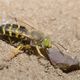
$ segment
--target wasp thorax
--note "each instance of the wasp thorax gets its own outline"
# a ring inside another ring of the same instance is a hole
[[[42,41],[44,38],[44,34],[40,32],[36,31],[32,31],[31,33],[31,37],[32,36],[34,40],[38,41]]]

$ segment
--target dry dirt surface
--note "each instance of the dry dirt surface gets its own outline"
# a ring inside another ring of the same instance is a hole
[[[31,25],[38,30],[42,31],[45,35],[50,35],[51,38],[54,43],[58,43],[64,46],[65,50],[61,48],[62,51],[66,54],[74,58],[75,57],[77,57],[80,61],[80,0],[0,0],[0,25],[2,22],[9,21],[6,16],[9,16],[16,19],[21,21],[21,23],[25,22]],[[38,57],[34,55],[28,56],[29,55],[25,54],[26,53],[20,54],[8,62],[5,60],[9,59],[14,50],[15,51],[17,50],[12,46],[1,40],[0,41],[0,80],[79,80],[80,78],[80,70],[72,72],[67,74],[62,72],[62,71],[58,69],[54,69],[54,68],[50,63],[49,61],[44,59],[45,58],[38,59]],[[65,53],[68,52],[69,54]]]

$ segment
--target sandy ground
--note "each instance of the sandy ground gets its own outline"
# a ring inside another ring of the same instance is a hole
[[[65,50],[61,48],[62,51],[66,54],[74,58],[75,57],[77,57],[80,61],[80,1],[78,0],[0,0],[0,18],[6,18],[5,15],[7,16],[8,15],[12,16],[14,18],[20,19],[20,20],[28,23],[33,26],[37,29],[41,31],[46,35],[50,35],[51,38],[54,43],[56,42],[60,44],[65,47]],[[58,69],[54,69],[54,68],[49,62],[49,61],[42,58],[38,60],[37,56],[33,55],[29,56],[28,55],[24,53],[19,55],[13,59],[11,61],[7,62],[6,61],[10,56],[13,52],[11,52],[17,50],[12,46],[8,44],[1,40],[0,41],[0,80],[79,80],[80,78],[80,70],[72,72],[67,74],[62,72],[62,71]],[[69,54],[65,53],[68,52]],[[4,19],[3,21],[5,21]]]

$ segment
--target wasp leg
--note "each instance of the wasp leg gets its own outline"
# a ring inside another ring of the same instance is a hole
[[[18,50],[20,50],[25,46],[21,44],[16,48],[16,50],[11,52],[13,53],[11,54],[9,60],[8,61],[12,60],[13,58],[22,53],[23,52]]]
[[[38,53],[41,57],[45,57],[44,56],[41,52],[38,45],[35,46]]]
[[[13,42],[9,36],[8,39],[11,45],[13,44]]]
[[[20,49],[24,48],[24,46],[25,45],[21,44],[15,49],[18,50],[22,50]]]
[[[16,51],[21,50],[24,52],[28,51],[28,53],[30,49],[31,51],[31,46],[28,44],[25,45],[21,44],[16,48]],[[18,55],[18,54],[17,53],[17,55]]]
[[[32,47],[28,44],[26,44],[25,48],[28,49],[30,49]]]

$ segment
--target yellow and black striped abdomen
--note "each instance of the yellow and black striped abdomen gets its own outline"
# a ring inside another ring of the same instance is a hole
[[[3,35],[11,37],[20,38],[25,38],[28,32],[28,31],[24,26],[20,26],[16,24],[3,24],[5,25],[1,25],[0,28],[0,34]]]

